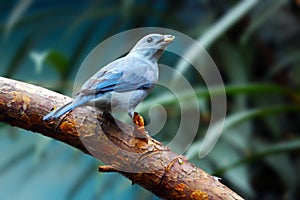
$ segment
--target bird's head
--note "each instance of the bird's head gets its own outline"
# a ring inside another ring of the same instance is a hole
[[[153,34],[149,34],[140,39],[130,52],[131,53],[141,55],[148,59],[158,61],[158,60],[163,52],[167,47],[175,38],[175,36],[171,35]]]

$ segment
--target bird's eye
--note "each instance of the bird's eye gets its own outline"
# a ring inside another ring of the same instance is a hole
[[[147,40],[148,43],[150,43],[154,40],[153,39],[152,37],[148,37]]]

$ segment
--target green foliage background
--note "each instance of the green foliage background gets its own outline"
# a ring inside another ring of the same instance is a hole
[[[102,0],[74,1],[42,0],[24,0],[8,1],[3,0],[0,4],[0,43],[0,75],[42,86],[71,96],[75,75],[83,59],[98,43],[115,34],[132,28],[153,26],[173,29],[186,34],[203,44],[219,68],[225,83],[228,100],[227,118],[221,138],[210,154],[203,159],[198,159],[198,150],[209,122],[210,110],[208,93],[206,88],[188,68],[184,70],[185,75],[195,88],[201,109],[201,119],[198,135],[191,147],[187,150],[186,155],[198,166],[210,173],[222,178],[222,182],[247,199],[299,199],[300,139],[300,95],[299,91],[300,75],[300,39],[300,8],[299,1],[293,0],[263,1],[247,0],[243,1],[201,0],[173,1]],[[0,124],[0,147],[2,154],[0,158],[0,199],[159,199],[150,193],[117,174],[99,174],[96,169],[99,162],[68,146],[36,134]],[[158,87],[147,101],[141,105],[146,116],[148,103],[158,100],[166,107],[170,119],[164,128],[166,134],[156,137],[165,143],[173,137],[171,133],[175,133],[180,113],[173,110],[176,99],[158,99],[164,91]],[[162,59],[170,66],[176,67],[179,58],[166,54]],[[219,91],[215,87],[213,94],[217,95]]]

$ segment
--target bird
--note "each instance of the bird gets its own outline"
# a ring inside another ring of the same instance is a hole
[[[150,93],[158,81],[159,76],[158,61],[167,47],[176,37],[172,35],[153,33],[145,36],[138,41],[126,56],[120,58],[113,61],[102,68],[84,83],[81,88],[72,101],[53,111],[43,117],[43,121],[50,120],[54,120],[62,116],[80,106],[94,106],[104,113],[119,112],[126,112],[136,125],[140,127],[144,127],[144,118],[134,111],[137,105],[145,99]]]

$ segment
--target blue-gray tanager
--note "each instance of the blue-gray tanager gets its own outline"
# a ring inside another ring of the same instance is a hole
[[[83,84],[80,91],[75,96],[74,100],[58,109],[51,112],[42,118],[45,120],[49,120],[56,119],[79,106],[86,105],[94,106],[105,112],[127,112],[130,117],[135,121],[136,115],[140,116],[134,112],[135,107],[149,94],[158,81],[158,64],[157,62],[169,43],[173,41],[175,37],[171,35],[149,34],[144,37],[140,40],[138,42],[127,55],[110,63],[101,69]],[[143,126],[143,121],[134,123]]]

